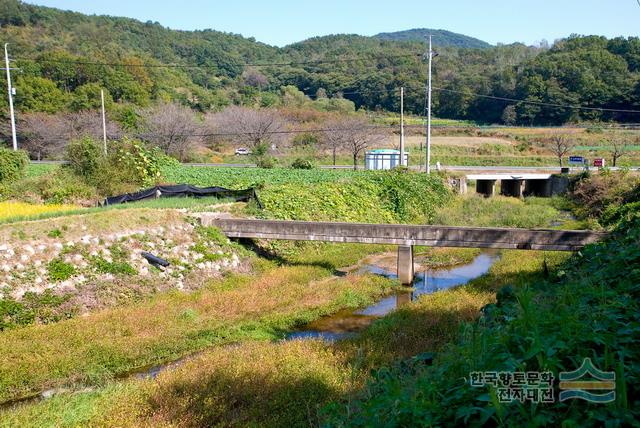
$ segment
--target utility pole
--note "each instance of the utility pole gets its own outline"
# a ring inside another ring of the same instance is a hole
[[[107,153],[107,147],[106,126],[105,112],[104,95],[104,90],[101,89],[101,110],[102,116],[103,138],[103,142],[104,154],[106,157]]]
[[[400,166],[406,166],[405,161],[405,146],[404,123],[404,89],[402,86],[400,89],[400,112],[401,116],[400,133]]]
[[[17,140],[15,122],[15,117],[13,103],[13,96],[14,88],[12,87],[11,80],[10,68],[8,52],[8,43],[5,43],[4,48],[5,58],[5,62],[7,78],[8,91],[10,114],[12,136],[13,150],[17,150]]]
[[[428,65],[428,84],[427,95],[428,101],[427,124],[426,147],[426,173],[430,175],[431,140],[431,104],[432,82],[432,59],[433,55],[432,48],[432,38],[430,34],[429,37]]]

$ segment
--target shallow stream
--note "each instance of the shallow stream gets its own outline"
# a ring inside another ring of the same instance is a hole
[[[407,292],[400,292],[382,299],[363,309],[353,310],[344,310],[330,316],[321,318],[309,324],[302,329],[289,334],[286,339],[313,338],[320,338],[331,341],[353,336],[368,326],[377,319],[386,315],[398,307],[409,304],[421,295],[428,294],[466,284],[472,280],[486,274],[498,257],[498,252],[494,250],[485,250],[470,263],[448,268],[423,269],[417,272],[411,288],[407,287]],[[389,270],[389,259],[386,263],[379,263],[387,267],[383,267],[377,264],[366,264],[358,270],[363,273],[367,272],[391,278],[397,278],[396,273]],[[395,258],[395,255],[386,255],[386,259]],[[377,259],[382,262],[381,258]]]

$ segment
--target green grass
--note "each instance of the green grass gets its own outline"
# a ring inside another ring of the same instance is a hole
[[[60,167],[56,164],[35,164],[31,163],[27,165],[26,176],[29,177],[37,177],[51,173]]]
[[[552,198],[537,198],[533,197],[522,200],[517,198],[498,196],[487,198],[473,194],[457,197],[453,202],[438,209],[434,217],[434,223],[446,225],[459,225],[493,227],[514,227],[523,228],[548,227],[552,221],[562,219],[561,213],[555,206],[559,203]]]
[[[480,320],[465,324],[460,338],[436,355],[432,365],[425,365],[423,359],[412,358],[379,370],[355,399],[337,401],[324,409],[322,424],[326,426],[457,426],[461,425],[552,426],[634,426],[640,416],[640,409],[637,405],[640,350],[636,344],[640,334],[638,288],[640,273],[633,261],[639,261],[640,220],[636,213],[635,220],[622,226],[610,241],[585,248],[578,255],[554,268],[552,262],[549,277],[540,276],[538,266],[529,277],[518,270],[516,278],[504,271],[481,278],[463,289],[476,293],[488,287],[495,288],[496,280],[511,285],[498,293],[497,304],[486,305]],[[585,358],[590,358],[599,370],[616,372],[616,400],[610,404],[592,404],[578,399],[564,403],[556,402],[542,405],[526,402],[499,403],[495,398],[496,390],[488,387],[474,388],[468,382],[470,372],[535,371],[551,371],[557,380],[560,371],[571,371],[579,367]],[[513,265],[520,265],[525,257],[509,260]]]
[[[341,278],[325,282],[321,288],[312,286],[315,281],[329,277],[333,271],[325,267],[309,265],[275,267],[261,262],[262,270],[258,275],[232,275],[222,280],[214,281],[203,289],[189,294],[175,292],[156,295],[147,301],[49,325],[31,326],[4,332],[0,336],[0,345],[6,351],[0,363],[0,402],[56,385],[96,385],[136,368],[173,359],[214,344],[221,344],[250,339],[272,339],[280,337],[283,332],[321,316],[348,307],[359,307],[371,302],[374,297],[389,292],[392,281],[377,277]],[[195,317],[183,318],[185,312],[194,313]]]
[[[528,279],[542,277],[541,271],[545,258],[552,269],[565,256],[531,251],[525,259],[516,251],[507,251],[486,276],[466,286],[422,297],[413,305],[404,307],[375,323],[359,337],[332,345],[314,341],[274,342],[244,340],[234,347],[213,347],[176,370],[162,373],[157,381],[130,381],[114,384],[110,383],[94,392],[62,395],[53,399],[0,414],[6,425],[20,425],[56,421],[58,426],[90,425],[99,422],[109,426],[139,426],[151,423],[155,426],[169,426],[186,420],[198,426],[224,425],[299,426],[319,424],[318,408],[332,400],[346,400],[364,386],[370,370],[427,351],[438,351],[459,336],[461,322],[476,320],[480,307],[495,300],[495,290],[508,283],[523,283]],[[186,320],[202,317],[196,312]]]
[[[0,397],[5,400],[52,386],[96,386],[98,391],[63,395],[53,400],[0,412],[0,424],[7,426],[38,425],[176,426],[188,422],[195,425],[300,426],[325,422],[338,424],[352,416],[342,410],[365,408],[363,394],[351,405],[353,396],[364,389],[371,370],[390,365],[395,361],[430,352],[444,352],[461,338],[461,323],[475,321],[482,306],[495,302],[495,292],[506,283],[518,288],[544,279],[545,265],[550,271],[567,256],[551,253],[506,251],[486,276],[466,286],[428,296],[376,322],[361,337],[331,345],[315,341],[279,342],[283,334],[323,315],[345,308],[359,307],[392,290],[393,282],[369,276],[331,277],[336,268],[355,263],[371,252],[383,250],[383,246],[311,244],[268,245],[276,263],[255,259],[256,274],[235,274],[190,294],[176,292],[157,295],[147,301],[49,325],[32,326],[0,334],[0,345],[7,356],[0,360]],[[428,220],[450,224],[534,227],[546,226],[564,207],[560,200],[452,198],[435,182],[413,174],[348,173],[328,171],[257,170],[234,172],[212,168],[201,170],[201,185],[222,184],[205,181],[221,179],[242,187],[251,180],[268,178],[261,191],[268,217],[306,218],[313,215],[329,219],[411,221]],[[117,377],[142,367],[174,359],[206,348],[205,352],[177,370],[163,373],[157,381],[114,381]],[[419,250],[432,263],[442,265],[471,260],[477,250]],[[411,380],[394,374],[394,392]],[[338,403],[320,415],[317,409],[331,401]],[[190,170],[181,167],[174,169],[181,174]],[[424,362],[421,356],[406,363]],[[384,404],[393,412],[394,404]]]
[[[235,189],[241,189],[258,186],[298,183],[303,184],[312,184],[347,180],[358,174],[365,174],[369,172],[346,170],[297,170],[286,168],[263,169],[259,168],[237,168],[215,167],[204,167],[180,165],[164,168],[162,172],[166,181],[170,183],[187,183],[199,186],[218,186]]]
[[[290,220],[339,221],[381,223],[409,223],[428,222],[433,215],[434,207],[445,203],[451,199],[451,193],[440,176],[398,171],[370,172],[344,182],[296,183],[283,183],[279,185],[266,186],[259,194],[265,210],[257,214],[263,217]]]

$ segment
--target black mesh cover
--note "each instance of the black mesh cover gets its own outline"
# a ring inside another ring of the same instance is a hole
[[[261,209],[263,207],[258,198],[254,188],[239,190],[233,190],[215,186],[201,188],[196,186],[185,184],[179,184],[177,185],[169,185],[157,186],[132,193],[109,197],[104,200],[103,205],[111,205],[157,198],[158,197],[216,197],[222,199],[231,199],[237,201],[248,201],[254,198]]]

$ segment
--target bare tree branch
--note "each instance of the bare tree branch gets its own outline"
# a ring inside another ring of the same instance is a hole
[[[556,134],[551,136],[548,140],[544,141],[543,144],[545,147],[555,154],[559,161],[559,164],[562,168],[563,164],[563,159],[568,153],[571,150],[575,147],[575,142],[569,139],[566,135],[560,134]]]
[[[612,166],[616,168],[618,159],[629,154],[631,146],[628,139],[623,136],[615,136],[607,140],[606,140],[609,146],[609,150],[612,156]]]
[[[281,144],[287,136],[277,133],[285,130],[286,122],[276,110],[256,110],[242,107],[230,106],[221,112],[208,115],[205,120],[207,129],[213,132],[236,134],[234,135],[229,135],[229,139],[235,144],[245,146],[255,151],[262,146],[269,146],[272,144]]]
[[[167,103],[143,111],[142,116],[145,130],[148,134],[144,135],[144,139],[154,145],[159,147],[168,154],[175,157],[181,161],[186,161],[193,150],[198,144],[198,138],[194,135],[200,131],[201,126],[196,122],[196,118],[194,114],[189,108],[173,103]]]
[[[326,125],[327,130],[323,131],[323,138],[325,146],[332,150],[333,154],[333,163],[336,164],[336,153],[340,148],[344,148],[352,155],[354,171],[357,169],[358,161],[362,153],[370,146],[383,140],[385,136],[380,130],[372,128],[364,118],[353,117],[338,119],[330,122]]]
[[[64,114],[26,113],[22,115],[19,126],[22,130],[21,135],[22,139],[21,144],[30,154],[34,158],[39,160],[45,158],[57,158],[62,155],[66,146],[71,140],[84,137],[90,137],[96,139],[102,139],[103,134],[101,117],[99,113],[94,111],[80,111],[82,112]],[[107,120],[107,135],[109,139],[119,139],[122,135],[122,131],[117,123]]]

